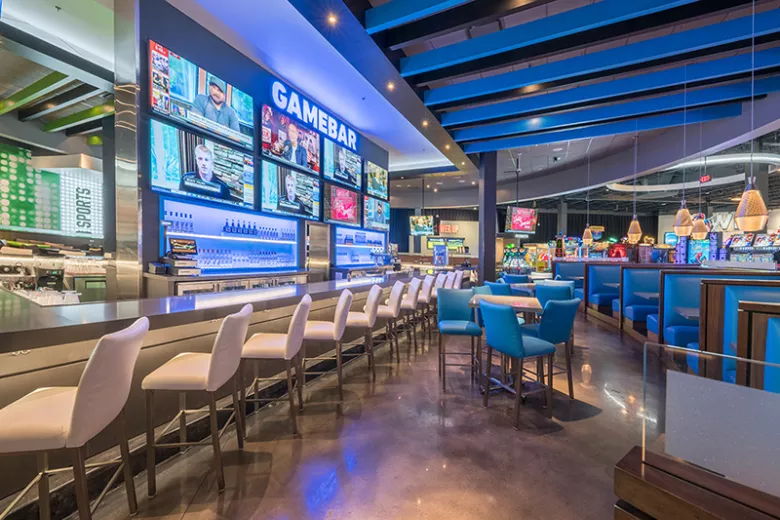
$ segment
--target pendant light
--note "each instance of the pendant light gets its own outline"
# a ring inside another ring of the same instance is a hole
[[[744,232],[753,232],[762,230],[766,226],[768,219],[768,213],[766,205],[760,191],[755,187],[754,166],[753,156],[755,139],[752,134],[755,128],[754,116],[755,112],[755,0],[752,2],[752,60],[751,77],[752,81],[751,88],[751,154],[750,173],[743,193],[735,215],[735,220],[740,230]]]
[[[691,235],[693,228],[693,222],[690,212],[687,207],[685,197],[686,171],[687,169],[684,163],[683,168],[683,183],[681,207],[678,211],[675,219],[674,228],[675,234],[679,237]],[[687,64],[685,70],[684,97],[684,104],[683,147],[683,160],[685,160],[687,152]]]
[[[705,155],[704,160],[703,174],[700,174],[698,187],[699,191],[699,207],[698,214],[693,224],[692,235],[691,235],[694,240],[705,240],[709,231],[705,223],[706,217],[702,212],[701,207],[702,197],[701,193],[702,189],[701,185],[703,176],[706,179],[707,171],[707,158]],[[703,153],[703,133],[702,129],[703,123],[700,123],[700,153]]]
[[[636,213],[636,198],[637,196],[636,189],[638,162],[638,128],[634,138],[634,182],[633,205],[633,218],[629,226],[627,235],[629,244],[637,244],[640,240],[642,236],[642,231]]]
[[[589,197],[590,187],[590,150],[593,139],[591,138],[586,152],[587,156],[587,186],[588,186],[586,198],[587,209],[586,210],[586,227],[582,236],[582,242],[587,248],[593,243],[593,235],[590,226],[589,217],[590,201]]]

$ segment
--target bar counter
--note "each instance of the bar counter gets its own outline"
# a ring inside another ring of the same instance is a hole
[[[104,334],[122,329],[141,316],[149,317],[150,329],[136,364],[131,392],[126,409],[130,437],[145,432],[144,398],[140,385],[142,378],[181,352],[210,352],[222,318],[241,309],[247,303],[251,303],[255,311],[250,322],[249,335],[260,332],[286,332],[293,312],[303,295],[308,294],[314,299],[309,320],[332,320],[338,298],[344,288],[354,293],[352,310],[362,310],[371,287],[376,284],[384,288],[386,295],[396,280],[409,281],[408,272],[377,277],[221,293],[46,307],[0,289],[0,408],[7,405],[39,387],[76,386],[97,340]],[[4,497],[25,485],[36,472],[35,457],[8,456],[2,459],[4,471],[0,473],[0,497]],[[155,404],[154,421],[157,426],[167,423],[179,411],[176,392],[161,393]],[[91,457],[117,445],[110,427],[87,445]],[[285,369],[282,361],[262,361],[257,368],[260,377],[274,376]],[[318,356],[333,349],[333,344],[309,343],[307,356]],[[344,349],[354,348],[349,343],[363,338],[363,331],[348,328],[344,338]],[[206,405],[205,398],[194,394],[186,400],[188,409]],[[53,457],[53,464],[68,464],[68,457]],[[385,325],[378,320],[375,331],[382,331]],[[229,389],[223,388],[219,395],[228,395]],[[248,373],[244,384],[249,385]]]

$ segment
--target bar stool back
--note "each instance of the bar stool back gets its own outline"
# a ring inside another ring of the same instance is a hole
[[[304,334],[304,340],[311,341],[326,341],[335,343],[336,349],[336,356],[320,356],[313,358],[306,358],[304,354],[303,362],[304,366],[303,371],[304,376],[308,374],[321,374],[328,373],[324,371],[310,372],[305,371],[305,364],[307,360],[318,361],[326,360],[335,358],[337,362],[337,369],[339,398],[338,405],[342,404],[344,400],[343,395],[343,381],[342,368],[343,362],[341,341],[346,327],[347,319],[352,302],[353,296],[350,291],[345,289],[341,294],[336,307],[333,322],[321,321],[307,321]]]
[[[291,369],[295,367],[299,399],[302,404],[302,387],[305,381],[302,370],[302,363],[300,353],[302,347],[305,329],[312,303],[311,295],[306,294],[297,306],[290,322],[287,333],[256,333],[244,344],[241,357],[244,365],[249,359],[256,365],[259,359],[277,359],[286,361],[287,397],[279,398],[259,398],[258,384],[260,381],[277,380],[279,378],[266,378],[262,379],[257,376],[259,370],[255,370],[251,385],[253,398],[248,399],[245,394],[245,384],[241,384],[241,400],[242,417],[246,417],[246,402],[258,403],[273,401],[289,400],[290,412],[293,435],[298,435],[294,398],[294,388]],[[240,374],[244,373],[244,369],[240,369]]]
[[[38,453],[40,472],[25,490],[14,499],[0,516],[4,518],[34,484],[38,483],[40,517],[48,519],[51,515],[49,496],[49,476],[69,469],[49,470],[48,465],[48,452],[60,449],[69,449],[72,458],[77,504],[80,518],[84,520],[92,518],[86,478],[85,445],[116,420],[120,433],[120,460],[101,463],[97,465],[120,464],[110,482],[123,470],[129,507],[131,515],[138,511],[130,461],[124,411],[129,394],[135,365],[149,326],[148,318],[143,317],[124,330],[103,336],[98,342],[91,354],[77,387],[56,387],[40,388],[0,410],[0,453]]]
[[[375,325],[379,306],[383,291],[381,287],[377,285],[373,285],[369,292],[366,304],[363,312],[349,312],[347,319],[347,328],[363,328],[365,339],[365,353],[345,354],[345,356],[354,357],[368,355],[368,364],[372,375],[372,379],[376,379],[374,351],[373,329]]]
[[[431,275],[427,275],[424,280],[422,286],[418,299],[417,305],[420,312],[424,332],[427,327],[429,342],[431,338],[431,318],[430,314],[431,308],[430,304],[433,302],[433,292],[435,277]]]
[[[411,339],[410,335],[413,336],[415,352],[418,347],[416,325],[416,316],[417,302],[419,297],[420,289],[422,285],[422,280],[418,278],[413,278],[409,284],[407,295],[403,299],[401,303],[401,309],[404,315],[404,321],[406,325],[407,335],[407,339],[411,347]]]
[[[385,305],[378,306],[377,317],[386,320],[386,336],[390,344],[390,352],[392,360],[393,348],[393,340],[395,343],[395,348],[397,361],[400,361],[400,354],[398,348],[397,320],[401,311],[400,307],[405,286],[402,281],[396,281],[391,290],[390,296]]]
[[[453,288],[458,289],[462,289],[462,283],[464,275],[464,271],[462,270],[457,270],[455,274],[455,279]]]
[[[449,271],[446,276],[446,280],[444,286],[445,289],[451,289],[455,288],[455,279],[456,275],[455,271]]]
[[[199,442],[186,442],[186,413],[202,413],[186,410],[185,391],[206,391],[209,397],[210,427],[219,492],[224,491],[225,485],[220,445],[220,436],[235,419],[239,449],[243,449],[243,419],[238,397],[238,380],[237,376],[243,346],[253,311],[252,304],[247,304],[238,312],[225,317],[221,324],[211,353],[180,353],[144,378],[141,385],[146,394],[148,496],[156,495],[155,448],[182,448],[203,445]],[[153,406],[155,391],[179,391],[180,412],[159,435],[155,438]],[[216,391],[232,379],[233,406],[230,417],[221,432],[218,428]],[[159,443],[173,423],[179,418],[179,443]]]

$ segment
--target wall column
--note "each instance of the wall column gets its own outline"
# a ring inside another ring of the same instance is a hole
[[[496,247],[497,225],[496,203],[497,199],[497,186],[498,152],[489,152],[480,154],[479,175],[479,275],[480,282],[496,280]]]
[[[557,228],[556,232],[561,232],[564,236],[568,236],[567,224],[568,216],[568,206],[566,202],[562,202],[558,204],[557,221]]]

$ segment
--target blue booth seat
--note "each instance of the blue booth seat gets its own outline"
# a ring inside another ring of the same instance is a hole
[[[600,307],[607,307],[611,309],[613,300],[620,297],[617,289],[606,285],[607,284],[620,284],[620,265],[591,265],[588,265],[588,303],[596,305]]]
[[[557,279],[568,281],[572,281],[572,278],[580,278],[574,281],[576,287],[583,287],[584,280],[580,279],[585,276],[585,272],[586,264],[583,262],[555,262],[553,276]]]
[[[692,353],[686,353],[686,360],[689,371],[699,374],[699,362],[700,356]],[[699,342],[695,342],[687,344],[686,348],[693,350],[699,350]]]
[[[699,337],[699,327],[690,325],[675,325],[664,328],[664,343],[675,346],[685,346],[691,343],[697,342]]]
[[[768,322],[765,360],[767,363],[780,364],[780,318],[770,318]],[[776,393],[780,393],[780,368],[764,366],[764,390]]]
[[[576,288],[574,292],[574,297],[579,299],[582,301],[584,301],[584,288]]]
[[[658,298],[645,298],[636,293],[654,293],[659,292],[660,286],[660,270],[652,269],[625,269],[623,273],[623,278],[621,287],[623,298],[623,315],[629,320],[640,323],[646,322],[649,315],[657,315],[659,311]]]
[[[620,311],[620,302],[619,298],[612,300],[612,311],[616,313]]]
[[[589,297],[589,303],[595,304],[599,306],[611,306],[613,300],[620,298],[617,292],[600,292],[598,293],[592,293]]]
[[[650,315],[657,315],[659,309],[657,305],[645,305],[635,304],[626,306],[624,310],[624,316],[628,319],[635,322],[645,322]]]
[[[648,331],[658,335],[659,331],[659,314],[651,314],[646,316],[646,326]]]

